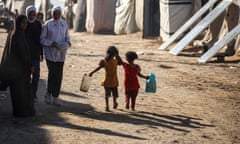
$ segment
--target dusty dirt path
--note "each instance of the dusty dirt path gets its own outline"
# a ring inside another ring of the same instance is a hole
[[[58,107],[48,105],[43,102],[43,97],[46,92],[46,87],[47,71],[45,61],[41,66],[41,79],[38,93],[39,101],[36,105],[38,112],[37,116],[33,118],[21,119],[13,118],[11,114],[11,109],[10,98],[5,99],[0,101],[0,143],[7,144],[21,143],[32,144],[79,144],[94,143],[101,144],[105,143],[110,144],[117,144],[121,143],[130,144],[157,144],[161,143],[166,144],[240,144],[240,86],[240,57],[237,56],[228,58],[226,63],[217,63],[213,61],[204,65],[197,64],[197,57],[200,53],[194,49],[190,49],[186,50],[178,57],[170,55],[167,51],[162,51],[156,50],[160,43],[156,40],[142,40],[140,33],[116,36],[112,35],[96,35],[85,33],[71,33],[72,42],[73,46],[68,52],[67,60],[66,60],[61,94],[62,106]],[[106,48],[110,45],[117,46],[123,59],[125,59],[124,54],[127,50],[132,50],[143,53],[136,62],[141,65],[143,73],[148,74],[152,72],[156,74],[158,86],[156,94],[152,94],[144,93],[144,87],[145,81],[140,79],[141,88],[137,100],[136,111],[125,110],[124,105],[123,75],[123,71],[121,67],[118,68],[120,87],[119,85],[119,108],[110,112],[104,112],[104,90],[99,84],[103,77],[103,69],[93,76],[92,84],[89,93],[80,92],[79,87],[82,76],[96,67],[100,59],[104,57]],[[1,52],[4,45],[6,34],[1,32],[0,37],[1,42],[0,44]]]

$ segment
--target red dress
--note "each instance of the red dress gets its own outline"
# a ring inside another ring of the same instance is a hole
[[[124,71],[125,73],[124,78],[124,82],[125,90],[126,92],[133,91],[137,91],[140,87],[137,76],[140,71],[140,67],[139,66],[135,64],[134,66],[131,66],[127,63],[123,63]]]

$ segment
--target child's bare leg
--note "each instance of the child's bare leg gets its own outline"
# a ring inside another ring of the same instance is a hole
[[[118,89],[117,88],[113,88],[112,90],[113,98],[113,107],[115,110],[118,106],[117,100],[118,96]]]
[[[130,98],[128,93],[126,92],[125,100],[126,102],[125,108],[128,109],[129,109],[129,100]]]
[[[106,109],[104,110],[109,111],[109,99],[108,101],[109,97],[107,96],[105,96]]]
[[[136,99],[138,92],[138,90],[134,91],[131,93],[131,108],[134,112],[135,108]]]
[[[136,96],[134,95],[132,95],[131,98],[131,108],[134,112],[135,108]]]
[[[109,88],[106,88],[105,86],[105,103],[106,105],[105,110],[108,111],[109,111],[109,99],[110,93]]]
[[[117,97],[115,96],[113,96],[113,104],[114,104],[113,108],[116,109],[118,105],[117,101]]]

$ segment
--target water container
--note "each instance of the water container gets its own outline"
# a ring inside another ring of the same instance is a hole
[[[156,91],[156,79],[154,74],[152,72],[149,76],[149,79],[146,81],[145,90],[146,93],[155,93]]]
[[[80,91],[87,92],[88,92],[88,91],[90,87],[91,81],[91,77],[86,74],[85,73],[82,79],[80,87]]]

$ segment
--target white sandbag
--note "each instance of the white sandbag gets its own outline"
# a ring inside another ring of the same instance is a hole
[[[177,29],[181,27],[192,15],[193,6],[192,1],[194,0],[178,0],[174,1],[170,0],[160,0],[160,11],[161,19],[160,24],[161,22],[160,34],[164,41],[168,39],[173,33],[177,31]]]
[[[137,28],[135,18],[135,0],[117,0],[116,9],[116,15],[115,19],[114,32],[117,34],[125,34],[132,33],[137,31]]]
[[[87,13],[86,24],[86,28],[88,32],[92,32],[94,33],[110,31],[113,32],[114,27],[115,13],[115,6],[116,1],[114,0],[87,0]]]

